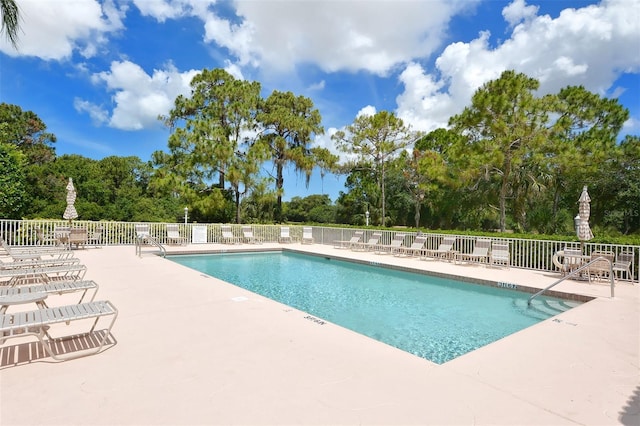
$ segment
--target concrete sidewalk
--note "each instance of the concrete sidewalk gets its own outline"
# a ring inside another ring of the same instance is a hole
[[[219,424],[264,425],[447,424],[562,425],[640,424],[640,375],[639,286],[619,283],[615,298],[610,298],[608,284],[564,281],[557,290],[597,297],[590,302],[440,366],[330,323],[322,325],[304,318],[307,314],[151,254],[136,258],[133,247],[108,247],[75,251],[88,270],[87,277],[101,284],[97,299],[110,299],[121,311],[112,333],[116,343],[100,354],[62,363],[51,363],[49,357],[13,366],[7,345],[16,345],[16,339],[0,347],[0,424],[119,425]],[[541,288],[558,279],[555,274],[515,269],[499,269],[341,250],[329,246],[291,244],[235,245],[213,244],[170,248],[170,251],[269,249],[297,250],[352,259]],[[67,296],[51,296],[49,303],[64,302]]]

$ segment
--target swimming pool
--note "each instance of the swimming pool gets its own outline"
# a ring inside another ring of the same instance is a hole
[[[315,256],[286,252],[268,253],[196,255],[169,256],[171,260],[282,303],[439,364],[443,363],[500,339],[573,307],[580,303],[547,297],[536,298],[532,307],[527,306],[528,293],[468,283],[416,273],[401,271]]]

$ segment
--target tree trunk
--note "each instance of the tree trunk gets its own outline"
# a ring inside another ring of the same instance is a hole
[[[415,225],[416,229],[419,228],[420,214],[421,205],[420,200],[419,198],[416,199],[415,208],[415,216],[414,214],[415,221]]]
[[[381,226],[385,226],[386,222],[386,213],[385,204],[386,206],[385,197],[385,165],[383,160],[382,164],[381,183],[381,199],[382,207]]]
[[[240,193],[237,187],[234,192],[235,192],[235,196],[236,216],[236,223],[239,224],[241,223],[240,206]]]
[[[277,202],[274,216],[276,223],[282,223],[282,201],[283,179],[283,165],[279,160],[276,167],[277,171],[276,182],[277,198]]]

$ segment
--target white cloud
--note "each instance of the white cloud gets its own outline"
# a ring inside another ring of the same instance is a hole
[[[359,110],[357,114],[356,115],[356,119],[357,117],[366,116],[374,116],[377,112],[375,107],[371,105],[367,105]]]
[[[126,5],[119,9],[109,0],[102,3],[94,0],[56,1],[26,0],[20,0],[18,3],[21,17],[18,50],[14,49],[3,37],[0,41],[0,51],[10,56],[32,56],[47,60],[62,60],[70,58],[73,52],[77,50],[80,54],[86,57],[95,56],[106,41],[105,34],[123,29],[122,19],[126,10]]]
[[[150,76],[140,66],[129,61],[113,62],[109,71],[93,74],[92,81],[96,84],[105,84],[108,91],[115,92],[112,98],[115,105],[108,121],[109,126],[124,130],[138,130],[159,125],[158,116],[167,114],[173,106],[173,102],[178,95],[188,95],[190,91],[190,81],[200,71],[192,70],[180,73],[170,64],[161,70],[154,70]],[[89,112],[100,110],[96,106],[79,99],[76,103],[81,110]]]
[[[101,107],[79,98],[74,98],[74,108],[79,112],[84,112],[88,113],[92,120],[94,124],[99,126],[109,121],[109,115],[108,111]]]
[[[237,28],[245,40],[235,46],[236,55],[243,58],[254,57],[265,67],[287,71],[302,63],[315,63],[326,72],[366,70],[384,76],[397,65],[417,57],[428,56],[439,47],[450,18],[462,9],[472,7],[475,2],[434,0],[426,2],[422,1],[294,1],[236,1],[238,15],[245,19],[243,26]],[[211,34],[210,39],[219,42],[221,36]]]
[[[310,91],[321,91],[325,89],[326,85],[326,84],[325,80],[322,80],[309,86],[307,90]]]
[[[205,33],[204,41],[228,49],[240,65],[284,72],[291,71],[299,64],[312,63],[329,72],[343,70],[352,71],[365,70],[384,76],[397,65],[419,57],[428,56],[440,47],[449,20],[458,12],[474,7],[480,0],[379,1],[344,0],[340,1],[306,0],[262,1],[234,1],[235,16],[231,16],[227,3],[209,0],[133,0],[143,15],[150,16],[161,22],[185,16],[193,16],[202,19]]]
[[[539,7],[537,6],[527,6],[525,0],[514,0],[513,2],[503,9],[502,14],[505,19],[508,23],[510,27],[513,27],[522,21],[527,20],[534,18],[537,14]]]
[[[439,127],[445,127],[450,116],[461,112],[469,103],[473,92],[487,81],[497,78],[504,70],[513,69],[540,80],[540,94],[555,93],[568,85],[583,85],[586,89],[606,97],[609,91],[621,92],[625,88],[611,87],[622,73],[636,73],[640,71],[640,55],[629,53],[638,51],[640,37],[640,19],[630,11],[628,0],[606,0],[599,4],[577,9],[565,9],[555,20],[548,16],[532,16],[523,2],[516,1],[506,8],[505,17],[512,22],[518,17],[526,16],[526,20],[515,26],[510,38],[492,48],[489,43],[490,33],[484,32],[469,43],[458,42],[447,46],[436,61],[436,70],[430,72],[415,64],[409,64],[399,77],[406,89],[398,98],[398,116],[420,130],[429,131]],[[514,4],[520,8],[520,12],[516,12]]]

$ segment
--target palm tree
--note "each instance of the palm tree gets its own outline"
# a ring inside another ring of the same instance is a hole
[[[0,33],[4,33],[11,43],[13,47],[17,49],[19,22],[20,18],[19,13],[19,9],[16,0],[0,0],[0,13],[2,16],[2,20],[0,28]]]

